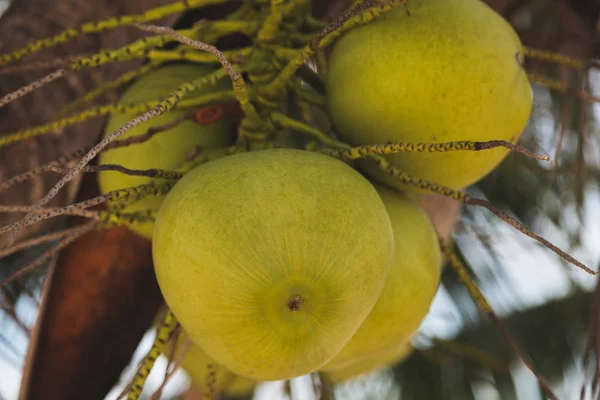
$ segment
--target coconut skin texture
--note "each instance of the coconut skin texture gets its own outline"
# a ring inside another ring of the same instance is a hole
[[[502,17],[480,0],[411,0],[407,5],[410,16],[404,7],[395,8],[370,23],[345,33],[334,46],[329,60],[327,79],[327,104],[330,116],[341,138],[354,145],[392,142],[431,143],[465,140],[474,141],[504,140],[516,143],[528,121],[532,108],[532,90],[524,69],[521,65],[522,45],[515,31]],[[484,151],[461,151],[445,153],[402,153],[388,156],[392,165],[411,175],[457,189],[473,184],[494,169],[508,154],[508,149],[498,148]],[[383,172],[371,161],[363,161],[360,166],[370,175],[381,182],[403,190],[421,190],[401,183]]]
[[[412,335],[418,328],[428,312],[440,282],[442,258],[435,229],[428,216],[418,203],[382,185],[375,186],[389,214],[395,238],[395,255],[382,293],[374,307],[352,338],[336,356],[320,369],[327,371],[342,370],[380,353],[390,355],[389,349],[394,349],[409,342]]]
[[[377,370],[390,367],[403,361],[411,355],[414,350],[409,343],[403,343],[393,348],[385,350],[362,359],[341,369],[334,371],[328,371],[324,373],[327,378],[336,383],[341,383],[367,373]]]
[[[315,371],[338,353],[363,322],[381,293],[394,255],[394,238],[389,216],[377,192],[368,180],[346,164],[323,154],[291,149],[273,149],[236,154],[204,164],[185,175],[168,194],[157,216],[153,240],[153,255],[158,282],[166,302],[192,340],[202,347],[210,357],[237,374],[261,381],[288,379]]]
[[[183,165],[190,151],[197,147],[208,149],[224,147],[233,143],[235,136],[230,117],[206,126],[202,126],[188,119],[175,127],[155,135],[144,143],[111,149],[100,153],[99,164],[117,164],[128,168],[141,170],[154,169],[174,170]],[[134,82],[125,92],[120,99],[119,104],[129,104],[164,98],[180,85],[208,74],[213,71],[206,67],[188,64],[173,64],[153,71]],[[134,176],[112,171],[106,171],[99,174],[99,185],[102,193],[149,183],[153,180],[143,176]],[[119,140],[145,134],[149,128],[163,125],[183,115],[186,110],[171,110],[133,128],[120,137]],[[130,204],[122,211],[127,212],[158,210],[164,198],[159,196],[149,196]],[[120,128],[140,114],[112,114],[105,128],[105,136]],[[153,223],[135,223],[128,223],[129,229],[151,240],[153,228]],[[209,86],[189,94],[190,99],[212,91],[225,90],[231,87],[231,83],[223,79],[215,86]]]

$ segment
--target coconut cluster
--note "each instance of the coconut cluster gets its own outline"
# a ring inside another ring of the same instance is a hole
[[[179,180],[165,198],[149,197],[127,206],[129,210],[155,210],[156,222],[142,227],[132,223],[132,229],[152,240],[156,276],[166,302],[193,345],[182,365],[203,388],[208,364],[217,366],[218,390],[225,390],[234,377],[250,382],[288,379],[320,370],[336,382],[399,362],[411,353],[410,339],[426,316],[439,285],[442,259],[435,227],[417,200],[421,193],[385,174],[371,161],[361,161],[355,166],[316,151],[282,148],[250,151],[225,156],[196,167]],[[522,46],[511,26],[480,0],[411,0],[409,14],[402,6],[340,37],[328,58],[327,111],[340,138],[351,145],[394,142],[423,143],[500,140],[516,143],[531,113],[532,91],[521,64]],[[232,119],[225,118],[206,127],[189,121],[140,144],[106,151],[99,161],[137,169],[174,169],[183,164],[191,149],[223,148],[233,143]],[[389,156],[390,163],[399,170],[454,189],[464,188],[485,176],[503,160],[508,150],[498,148],[487,152],[403,153]],[[144,101],[168,94],[174,86],[210,72],[195,65],[173,65],[159,69],[138,80],[121,99],[125,103]],[[104,192],[149,182],[150,178],[104,173],[100,182]],[[127,134],[132,137],[182,115],[173,111],[146,122]],[[131,116],[112,116],[107,133],[124,124]]]

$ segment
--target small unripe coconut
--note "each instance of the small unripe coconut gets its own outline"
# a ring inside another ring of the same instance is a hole
[[[145,170],[152,169],[174,170],[183,165],[190,152],[197,148],[210,149],[224,147],[233,143],[235,136],[231,118],[224,118],[205,127],[192,120],[186,120],[175,127],[155,135],[145,142],[106,150],[99,155],[99,164],[116,164],[131,169]],[[175,64],[159,68],[136,80],[125,92],[120,99],[119,104],[131,104],[153,100],[163,99],[183,83],[197,79],[213,71],[207,67],[191,64]],[[129,175],[113,171],[104,171],[99,174],[99,185],[102,193],[131,187],[152,182],[152,178]],[[147,121],[133,128],[116,139],[121,140],[144,134],[149,128],[163,125],[184,115],[185,110],[172,110]],[[164,197],[156,196],[148,196],[128,205],[123,211],[132,212],[149,210],[157,211],[162,203]],[[120,128],[139,114],[112,114],[105,128],[105,136]],[[225,90],[231,87],[231,82],[223,79],[215,86],[208,86],[189,94],[187,100],[212,91]],[[134,223],[127,225],[133,231],[149,239],[152,237],[153,223]]]

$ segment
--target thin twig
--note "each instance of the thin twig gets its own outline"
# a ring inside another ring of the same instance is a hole
[[[191,339],[186,338],[179,351],[176,358],[174,353],[176,346],[174,345],[172,350],[169,356],[169,360],[162,383],[152,396],[151,399],[154,400],[159,400],[165,387],[169,381],[178,369],[182,362],[191,343]]]
[[[48,214],[52,214],[53,216],[64,215],[78,216],[88,218],[94,219],[98,219],[99,215],[97,212],[84,210],[73,205],[61,208],[57,207],[53,208],[40,208],[35,212],[43,215]],[[26,213],[31,210],[31,206],[19,205],[0,205],[0,213]],[[0,249],[0,256],[6,249]]]
[[[345,149],[334,150],[330,150],[329,154],[337,158],[345,158],[349,160],[354,160],[368,157],[372,155],[387,155],[405,152],[432,153],[440,153],[458,151],[483,151],[500,147],[503,147],[540,161],[551,161],[550,157],[546,155],[538,155],[523,147],[503,140],[493,140],[485,142],[471,141],[457,141],[433,143],[415,143],[393,142],[382,144],[369,144],[357,146]]]
[[[34,209],[33,206],[11,206],[9,210],[23,212],[34,213],[35,218],[22,222],[24,227],[29,226],[44,220],[58,216],[65,215],[75,215],[98,219],[102,219],[102,214],[94,211],[85,211],[84,209],[89,208],[119,198],[120,195],[129,193],[136,196],[136,201],[148,195],[158,195],[173,186],[169,184],[162,185],[153,192],[145,192],[146,189],[151,189],[155,187],[154,183],[146,183],[135,186],[129,188],[113,190],[102,195],[63,207],[53,208],[40,208]],[[6,233],[13,224],[0,228],[0,234]],[[173,174],[181,174],[178,172],[173,172]]]
[[[26,95],[66,75],[69,70],[62,68],[51,73],[27,85],[22,87],[17,90],[6,95],[0,98],[0,108],[4,107],[5,105]]]
[[[0,251],[0,258],[7,256],[21,250],[42,244],[48,243],[77,232],[80,227],[78,226],[71,228],[67,229],[40,236],[27,240],[19,242],[8,248],[2,249]],[[85,211],[84,209],[79,211]]]
[[[144,170],[130,169],[117,164],[102,164],[104,165],[92,166],[86,166],[82,172],[97,173],[105,171],[116,171],[126,175],[137,176],[142,176],[150,178],[157,178],[177,180],[183,178],[183,173],[177,171],[173,171],[158,169],[148,169]],[[50,171],[61,173],[65,173],[69,171],[70,168],[54,166],[49,168]]]
[[[140,363],[133,378],[130,381],[124,391],[127,395],[127,400],[137,400],[142,392],[146,381],[154,365],[157,358],[160,354],[160,348],[164,346],[169,340],[179,324],[173,313],[169,309],[159,325],[156,329],[156,337],[150,349],[144,358]]]
[[[26,215],[22,220],[4,227],[1,232],[13,231],[11,235],[3,247],[8,247],[14,243],[18,235],[25,225],[33,222],[39,221],[39,217],[35,215],[35,210],[43,206],[56,196],[61,189],[69,182],[75,178],[106,146],[115,140],[120,136],[134,127],[156,116],[160,115],[176,106],[186,94],[198,88],[198,86],[187,83],[181,85],[168,97],[152,109],[142,114],[128,122],[124,126],[105,137],[83,156],[76,166],[61,178],[50,190],[47,194],[34,205],[31,212]],[[243,87],[243,80],[240,73],[232,69],[231,72],[234,76],[239,76],[238,86],[242,83]],[[258,115],[255,109],[250,104],[245,104],[244,110],[247,116],[247,111],[251,109]],[[209,79],[219,74],[219,70],[203,79]],[[227,65],[232,66],[225,60]],[[248,103],[247,98],[243,100]]]
[[[0,75],[19,73],[26,71],[38,70],[43,69],[55,69],[61,67],[69,66],[71,62],[79,58],[84,57],[88,55],[79,55],[77,56],[70,56],[63,58],[57,58],[53,60],[49,61],[37,61],[20,65],[16,65],[3,68],[0,68]]]
[[[177,345],[182,332],[181,326],[180,325],[175,328],[173,333],[171,337],[167,343],[171,344],[169,351],[167,367],[165,369],[165,379],[168,374],[169,370],[174,359],[178,349]]]
[[[380,0],[366,0],[362,2],[357,4],[348,10],[343,13],[334,23],[328,26],[318,33],[314,38],[310,46],[313,51],[317,50],[321,41],[327,36],[331,33],[339,29],[349,20],[360,13],[368,9],[373,7],[382,5],[384,3]]]
[[[182,35],[175,30],[169,27],[156,25],[133,23],[135,24],[131,24],[141,30],[161,34],[170,35],[178,41],[201,51],[205,51],[215,56],[225,69],[232,80],[237,81],[242,78],[241,74],[233,69],[233,67],[224,54],[214,46],[209,44],[198,41]]]
[[[0,230],[5,232],[9,231],[13,231],[11,236],[4,247],[7,247],[13,244],[21,229],[25,226],[30,225],[40,220],[39,216],[36,215],[36,211],[53,199],[64,186],[78,175],[89,163],[94,158],[110,143],[118,137],[134,127],[148,120],[153,117],[161,114],[178,102],[178,100],[165,104],[161,103],[152,109],[133,119],[119,129],[104,138],[83,156],[76,166],[66,174],[52,187],[48,193],[33,206],[31,211],[20,221],[9,225]]]
[[[467,193],[409,175],[390,164],[388,160],[381,156],[372,156],[372,158],[379,166],[384,171],[396,179],[405,184],[411,185],[427,191],[441,195],[459,201],[464,204],[482,207],[490,211],[502,220],[523,234],[539,242],[566,261],[578,267],[591,275],[596,275],[599,273],[589,268],[584,264],[539,235],[529,230],[515,219],[509,216],[495,207],[491,202],[468,195]]]
[[[496,315],[491,306],[481,291],[470,277],[466,268],[450,246],[440,239],[440,246],[445,257],[455,271],[457,275],[475,302],[482,310],[493,322],[501,332],[515,353],[523,363],[535,376],[546,394],[553,400],[558,400],[558,398],[553,392],[548,381],[537,372],[530,359],[526,356],[510,333],[506,328],[502,320]]]
[[[54,247],[44,253],[39,257],[31,262],[8,277],[4,279],[0,280],[0,287],[1,287],[18,279],[22,276],[38,267],[51,257],[86,233],[90,231],[96,227],[97,223],[98,222],[94,221],[79,227],[73,232],[62,240]]]
[[[263,128],[263,120],[253,104],[249,100],[245,81],[241,73],[235,70],[232,65],[227,59],[224,53],[214,46],[203,42],[186,37],[169,27],[153,25],[139,24],[133,24],[139,29],[156,33],[169,35],[179,42],[187,45],[199,50],[207,52],[215,56],[232,81],[236,97],[247,119],[258,127]]]
[[[522,146],[517,145],[503,140],[493,140],[485,142],[477,142],[476,150],[483,150],[490,149],[498,147],[504,147],[513,151],[524,155],[531,158],[541,161],[545,161],[552,162],[552,159],[547,155],[540,155],[533,152]]]
[[[480,206],[485,208],[493,213],[505,222],[507,223],[520,232],[533,239],[539,242],[559,256],[564,260],[575,265],[591,275],[596,275],[599,273],[589,268],[584,264],[556,246],[546,239],[539,235],[529,230],[519,223],[518,221],[499,210],[489,202],[481,199],[468,196],[465,200],[465,204]]]
[[[540,49],[537,49],[525,47],[523,51],[526,58],[531,58],[539,60],[552,62],[569,67],[580,70],[586,70],[591,66],[591,62],[587,62],[579,59],[562,54]]]
[[[65,164],[74,159],[80,157],[85,153],[85,149],[82,148],[77,150],[69,155],[63,156],[56,160],[49,162],[38,167],[14,176],[11,178],[1,183],[0,184],[0,192],[1,192],[13,186],[18,183],[31,179],[40,174],[44,172],[52,171],[52,168],[59,165]]]

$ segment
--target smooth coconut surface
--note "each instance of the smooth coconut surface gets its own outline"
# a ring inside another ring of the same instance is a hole
[[[153,169],[174,170],[183,165],[190,151],[196,148],[210,149],[228,146],[233,143],[235,136],[230,118],[226,118],[207,126],[202,126],[191,120],[186,120],[175,127],[155,135],[145,142],[107,150],[99,154],[99,164],[116,164],[132,169],[146,170]],[[131,104],[164,98],[182,84],[199,78],[212,72],[208,67],[188,64],[172,64],[150,72],[134,82],[125,92],[120,99],[119,104]],[[99,185],[102,193],[135,186],[151,182],[151,178],[128,175],[113,171],[106,171],[99,174]],[[147,132],[149,128],[163,125],[183,115],[186,110],[172,110],[166,113],[151,119],[133,128],[120,137],[119,140],[141,135]],[[162,203],[164,197],[148,196],[127,206],[124,212],[132,212],[149,210],[157,211]],[[105,136],[120,128],[140,114],[112,114],[105,128]],[[231,87],[231,81],[222,80],[216,85],[203,88],[185,97],[190,99],[218,90],[225,90]],[[153,223],[129,223],[129,228],[148,239],[152,237]]]
[[[481,0],[411,0],[406,7],[396,7],[370,23],[345,33],[335,45],[328,63],[327,98],[329,113],[341,137],[354,145],[392,142],[433,143],[464,140],[475,141],[505,140],[516,143],[526,125],[532,109],[532,90],[522,63],[523,53],[521,42],[512,27],[498,14]],[[404,153],[388,156],[393,166],[411,175],[457,189],[465,187],[481,179],[500,163],[508,153],[508,149],[499,148],[485,151],[462,151],[446,153]],[[377,180],[403,190],[417,190],[412,186],[403,185],[383,172],[372,162],[362,162],[363,168]]]
[[[326,371],[341,370],[380,353],[387,354],[389,349],[394,349],[409,342],[412,335],[418,328],[428,312],[439,285],[442,259],[436,232],[428,216],[418,203],[396,192],[381,185],[375,185],[377,190],[382,199],[389,214],[394,233],[395,245],[395,255],[382,293],[374,307],[353,337],[335,357],[321,368]]]
[[[273,149],[232,155],[202,165],[185,175],[169,193],[157,216],[153,240],[153,254],[158,282],[167,303],[193,341],[200,345],[209,356],[235,373],[257,380],[289,379],[315,371],[338,353],[359,327],[381,294],[394,254],[394,238],[390,219],[381,198],[369,181],[345,163],[319,153],[288,149]]]

